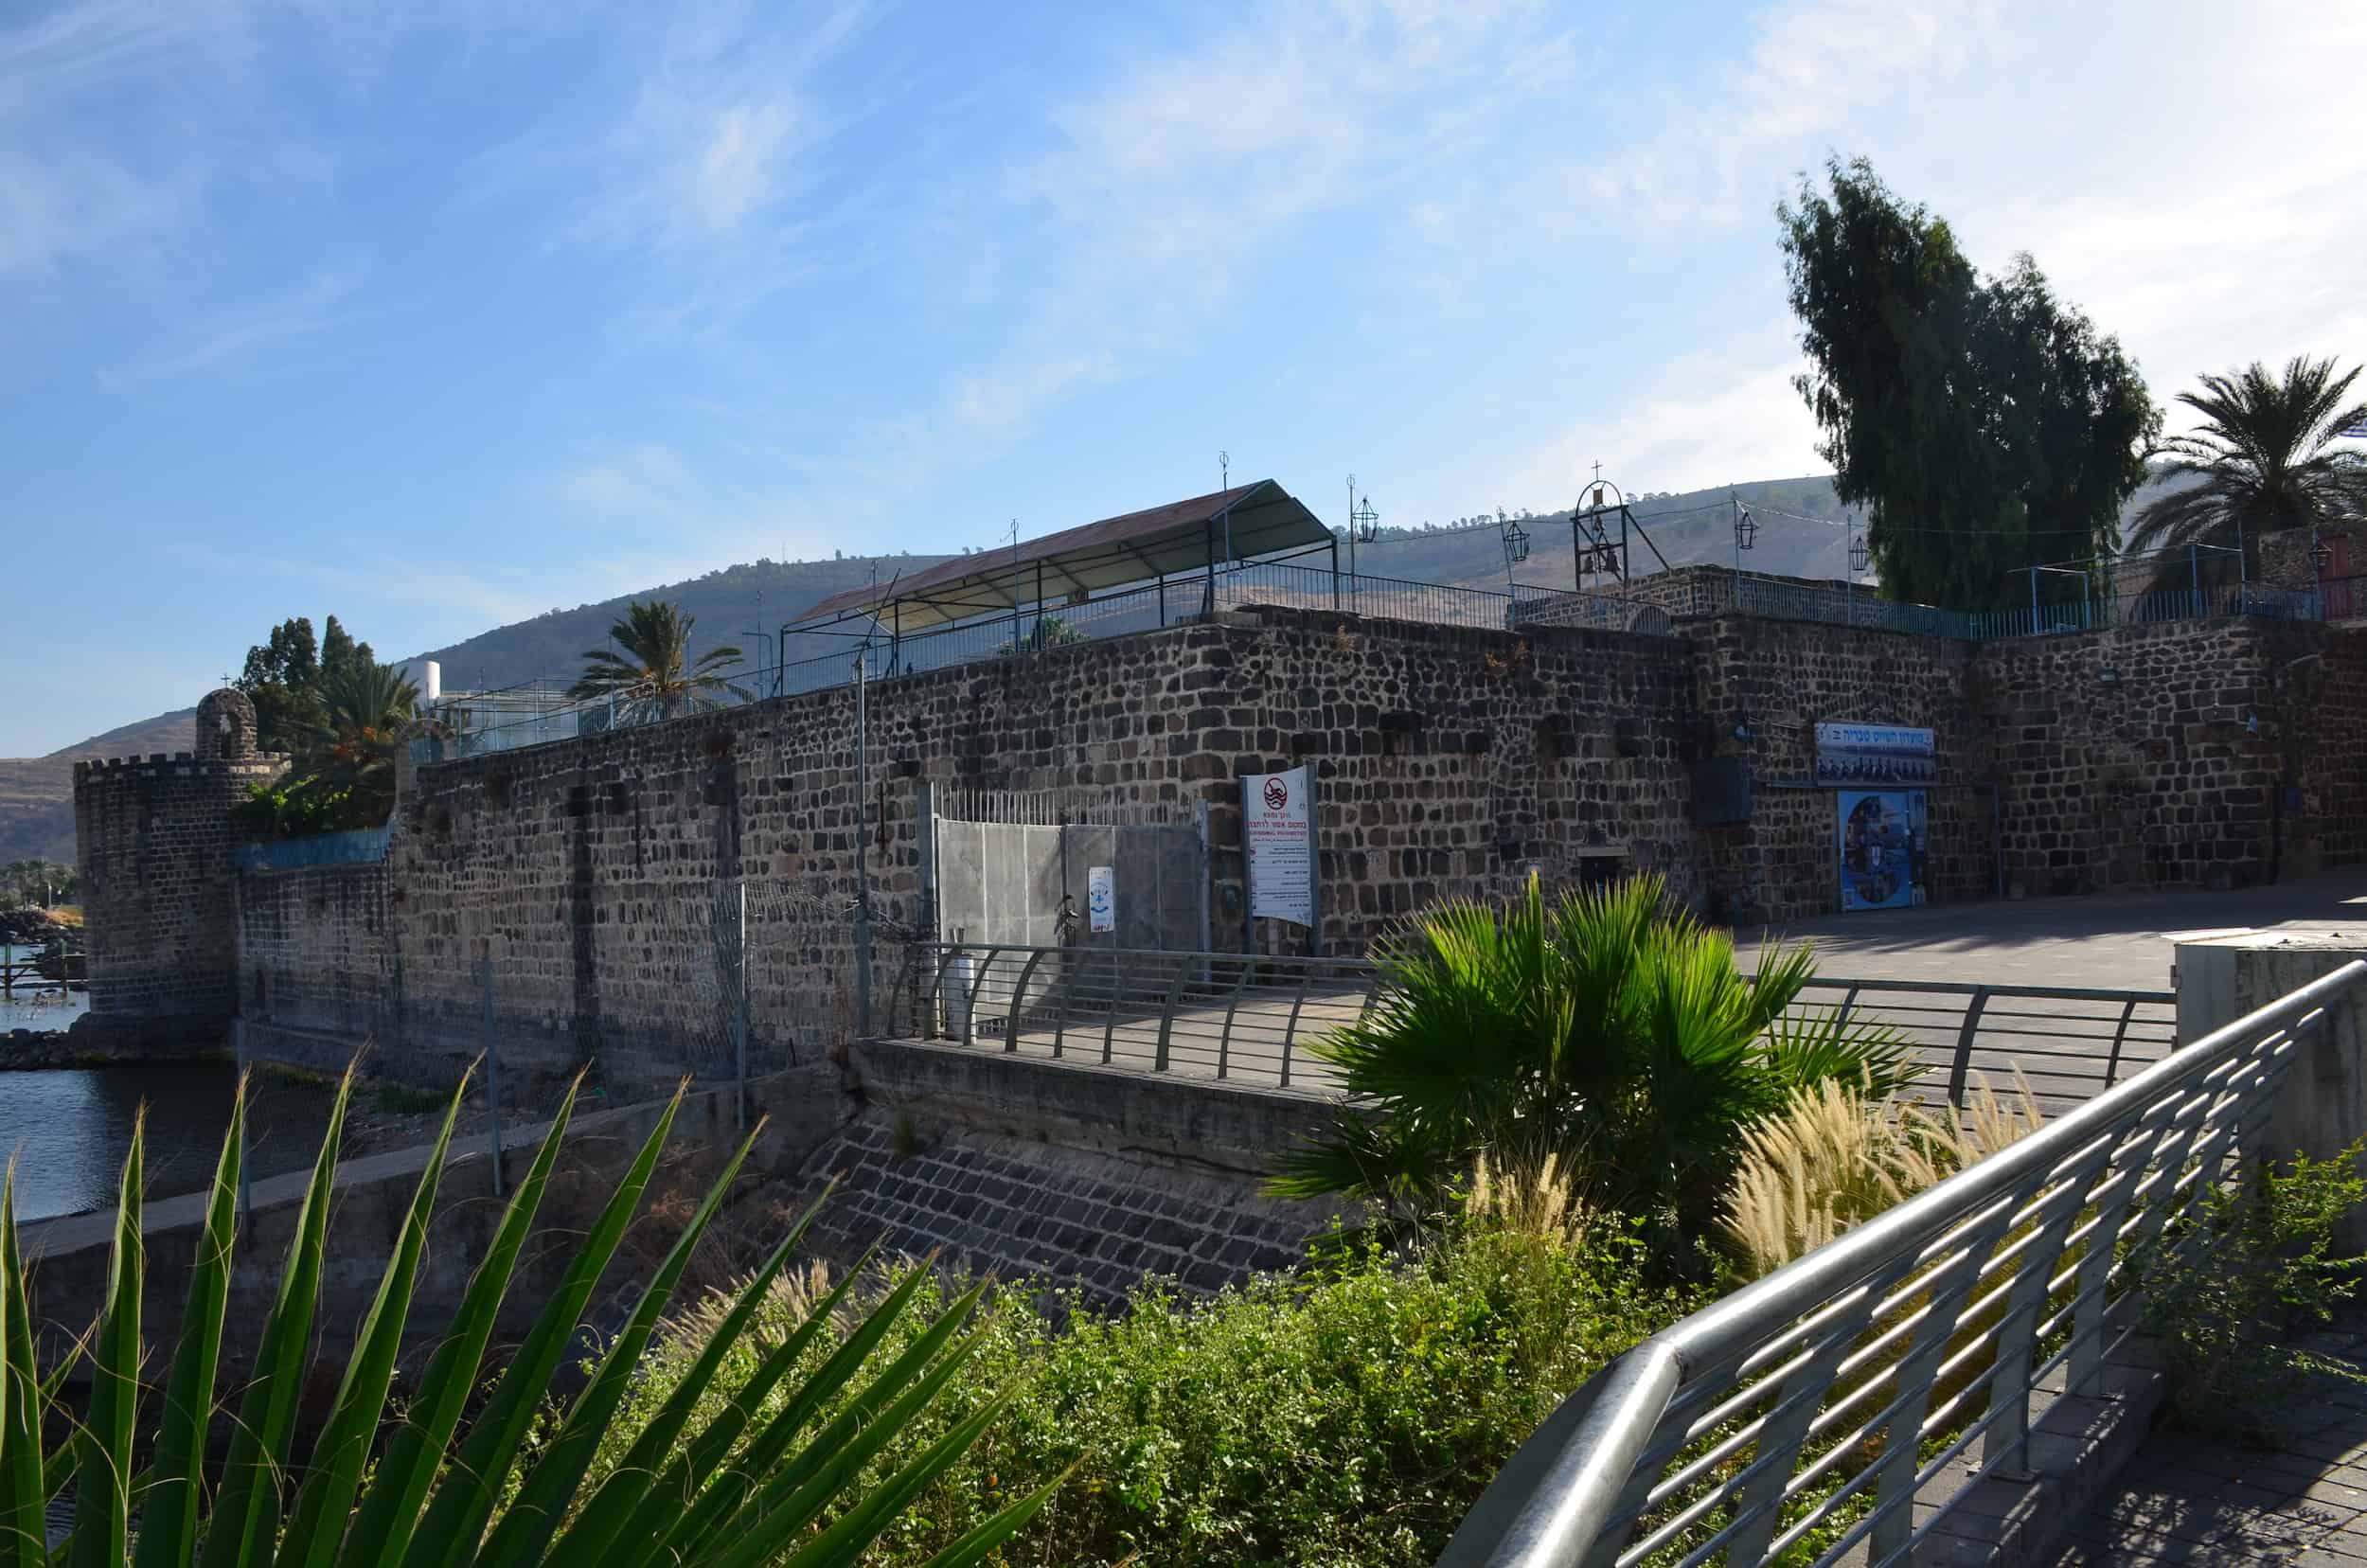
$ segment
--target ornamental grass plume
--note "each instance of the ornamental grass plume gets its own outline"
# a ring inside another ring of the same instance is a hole
[[[2017,1065],[2012,1094],[2001,1097],[1977,1072],[1961,1118],[1904,1096],[1871,1096],[1862,1086],[1828,1079],[1797,1093],[1786,1110],[1745,1131],[1745,1152],[1725,1195],[1722,1228],[1750,1279],[1766,1274],[2037,1130],[2044,1121],[2031,1086]]]

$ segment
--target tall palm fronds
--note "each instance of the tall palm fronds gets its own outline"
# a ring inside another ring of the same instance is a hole
[[[242,1082],[205,1205],[177,1344],[168,1362],[148,1358],[141,1318],[149,1267],[141,1241],[143,1132],[135,1123],[118,1193],[113,1253],[98,1324],[69,1354],[88,1363],[88,1396],[72,1414],[59,1395],[70,1367],[42,1367],[7,1179],[0,1183],[0,1566],[98,1568],[370,1568],[565,1565],[849,1568],[996,1419],[1016,1389],[982,1395],[959,1387],[983,1334],[970,1321],[985,1286],[963,1293],[899,1353],[882,1345],[928,1272],[915,1269],[825,1358],[815,1335],[845,1291],[780,1345],[763,1343],[750,1326],[811,1223],[810,1207],[732,1301],[677,1389],[639,1425],[625,1461],[595,1485],[586,1483],[596,1449],[626,1427],[627,1396],[684,1273],[762,1128],[744,1138],[574,1393],[554,1407],[553,1381],[582,1355],[579,1326],[644,1198],[684,1098],[678,1092],[614,1187],[531,1328],[489,1360],[506,1294],[517,1274],[578,1096],[569,1091],[447,1322],[417,1322],[414,1302],[428,1272],[428,1236],[461,1101],[455,1093],[395,1236],[325,1422],[307,1443],[297,1420],[306,1391],[331,1387],[313,1353],[348,1078],[339,1090],[264,1317],[252,1378],[230,1404],[218,1396],[237,1253],[253,1240],[237,1223],[246,1085]],[[1048,1501],[1058,1480],[1016,1500],[933,1559],[928,1568],[964,1568],[986,1559]],[[881,1452],[937,1404],[963,1407],[942,1438],[900,1464]],[[399,1351],[432,1328],[435,1349],[423,1372],[395,1396]],[[731,1353],[756,1354],[760,1366],[733,1399],[710,1393]],[[71,1536],[53,1552],[46,1546],[48,1510],[71,1493]]]
[[[668,601],[630,601],[625,617],[612,625],[610,635],[616,647],[586,650],[582,673],[567,694],[576,700],[612,698],[617,705],[619,722],[650,722],[721,704],[725,695],[746,702],[750,694],[726,681],[721,672],[742,658],[738,646],[720,646],[691,661],[687,650],[696,619]]]
[[[1434,1213],[1481,1154],[1516,1181],[1551,1164],[1575,1181],[1586,1204],[1676,1221],[1694,1235],[1707,1235],[1746,1130],[1784,1108],[1797,1091],[1832,1078],[1889,1092],[1913,1076],[1906,1049],[1891,1032],[1825,1011],[1790,1012],[1814,970],[1809,951],[1770,946],[1751,974],[1739,968],[1731,942],[1672,903],[1658,877],[1546,900],[1535,877],[1505,910],[1454,900],[1428,911],[1379,951],[1379,989],[1364,1016],[1314,1047],[1337,1068],[1353,1103],[1327,1136],[1287,1156],[1275,1190],[1296,1196],[1353,1191],[1412,1215]]]
[[[2153,501],[2138,512],[2127,543],[2129,555],[2168,553],[2155,573],[2156,586],[2184,585],[2189,565],[2175,556],[2192,544],[2246,551],[2248,569],[2259,537],[2269,532],[2355,521],[2367,516],[2367,454],[2332,446],[2341,431],[2367,422],[2367,402],[2345,402],[2358,369],[2337,375],[2334,361],[2294,357],[2277,376],[2256,362],[2236,376],[2204,375],[2200,391],[2180,393],[2178,400],[2205,417],[2194,433],[2168,440],[2162,449],[2171,458],[2160,477],[2200,481]]]
[[[397,668],[356,658],[324,671],[317,689],[321,715],[311,723],[299,767],[305,775],[297,793],[341,798],[337,819],[347,826],[370,826],[384,822],[394,801],[396,750],[403,730],[417,714],[418,689]]]

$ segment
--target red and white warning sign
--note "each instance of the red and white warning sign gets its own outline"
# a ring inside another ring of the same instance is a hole
[[[1304,766],[1283,773],[1243,775],[1243,831],[1249,872],[1251,915],[1311,926],[1314,920],[1313,856],[1310,770]]]

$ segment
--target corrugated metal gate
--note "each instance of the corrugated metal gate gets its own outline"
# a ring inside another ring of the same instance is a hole
[[[1100,820],[1132,813],[1122,808],[1078,805],[1064,793],[974,793],[932,805],[930,864],[936,937],[945,941],[1028,946],[1200,951],[1209,947],[1208,860],[1204,806],[1184,822]],[[1114,930],[1093,932],[1089,911],[1090,876],[1094,867],[1109,868]]]

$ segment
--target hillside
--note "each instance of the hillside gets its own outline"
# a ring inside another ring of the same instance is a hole
[[[76,858],[72,806],[72,764],[78,758],[143,756],[193,749],[193,707],[140,721],[94,737],[43,757],[0,759],[0,863],[34,857],[71,864]]]
[[[584,650],[602,645],[630,600],[656,597],[673,601],[695,619],[692,655],[727,644],[741,647],[753,662],[770,664],[766,647],[778,625],[828,596],[872,581],[875,565],[881,582],[937,564],[943,555],[906,555],[799,562],[760,561],[722,568],[701,577],[566,610],[557,610],[414,656],[439,662],[446,689],[493,689],[538,680],[570,682],[579,668]],[[840,639],[792,638],[790,659],[820,653],[840,644]],[[750,636],[752,628],[763,628],[761,636]]]
[[[414,656],[440,662],[445,689],[482,689],[573,678],[584,650],[599,645],[630,598],[655,596],[673,600],[695,618],[694,652],[729,642],[743,647],[753,663],[770,663],[772,629],[828,595],[898,574],[918,572],[947,557],[908,554],[800,562],[761,561],[570,610],[558,610]],[[73,860],[71,760],[175,752],[192,747],[193,710],[186,709],[119,727],[40,758],[0,759],[0,861],[30,856]],[[1745,564],[1755,571],[1836,578],[1844,570],[1845,536],[1842,527],[1775,516],[1775,509],[1825,520],[1839,516],[1828,478],[1817,477],[1742,484],[1734,492],[1757,510],[1761,530]],[[1482,527],[1384,528],[1374,543],[1359,547],[1359,567],[1367,575],[1501,588],[1505,566],[1493,523]],[[1671,564],[1733,560],[1732,513],[1723,489],[1644,498],[1632,509]],[[1573,582],[1567,510],[1520,519],[1532,540],[1531,558],[1517,570],[1522,583],[1564,588]],[[841,638],[792,636],[785,653],[793,661],[843,649]],[[1640,540],[1632,550],[1639,571],[1657,569]]]

